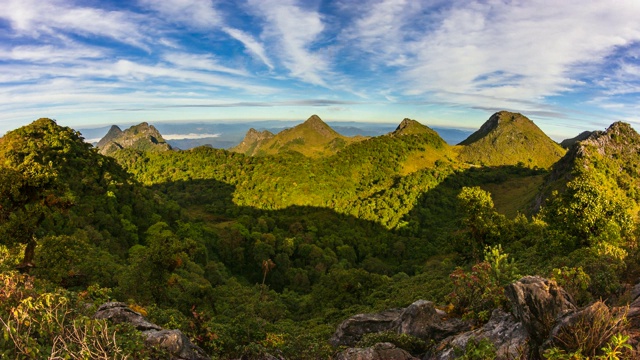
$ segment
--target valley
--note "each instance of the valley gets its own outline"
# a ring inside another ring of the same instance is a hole
[[[408,306],[420,299],[431,301],[450,318],[461,318],[473,328],[484,327],[494,309],[510,310],[503,289],[526,275],[542,276],[563,287],[578,307],[586,306],[601,298],[610,307],[627,305],[640,270],[638,259],[638,213],[640,206],[640,136],[630,125],[618,122],[603,131],[589,132],[560,146],[522,114],[500,111],[459,144],[449,144],[434,129],[404,118],[394,130],[375,136],[343,136],[314,114],[304,122],[276,133],[252,128],[238,144],[228,150],[204,146],[183,150],[173,149],[152,124],[145,123],[123,130],[114,125],[96,147],[84,142],[81,134],[45,118],[7,133],[0,141],[0,269],[3,282],[31,284],[28,292],[0,291],[0,317],[16,335],[0,341],[8,357],[18,356],[17,338],[48,357],[51,347],[48,337],[25,331],[11,314],[25,299],[51,297],[76,306],[77,321],[90,321],[81,310],[113,298],[145,313],[156,325],[179,330],[214,359],[247,358],[324,359],[340,356],[345,349],[328,343],[339,324],[352,315]],[[420,358],[436,357],[437,347],[426,338],[386,335],[384,339]],[[532,334],[529,358],[539,357],[545,349]],[[142,344],[122,341],[122,351],[131,351]],[[154,350],[144,350],[138,357],[152,359]],[[367,347],[379,342],[364,339],[357,346]],[[24,310],[39,325],[46,321]],[[64,331],[64,326],[49,328],[50,333]],[[557,351],[578,351],[558,344]],[[130,334],[135,330],[123,329],[118,334]]]

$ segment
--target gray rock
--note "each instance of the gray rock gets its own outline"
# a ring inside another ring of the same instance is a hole
[[[468,343],[473,339],[478,340],[487,339],[494,344],[496,351],[496,359],[516,359],[529,353],[528,341],[529,343],[529,336],[522,323],[518,322],[511,314],[499,309],[495,309],[492,313],[490,320],[482,327],[474,330],[465,332],[448,338],[438,344],[436,353],[429,357],[430,360],[449,360],[455,358],[455,349],[465,349]]]
[[[365,334],[386,331],[392,329],[392,324],[400,315],[404,309],[391,309],[379,313],[367,314],[358,314],[342,322],[338,327],[336,331],[329,341],[331,345],[335,347],[343,345],[346,346],[354,346]]]
[[[159,326],[148,321],[139,313],[128,308],[126,304],[119,302],[109,302],[100,306],[94,316],[95,319],[106,319],[116,324],[127,323],[131,324],[145,336],[145,345],[158,347],[167,351],[171,356],[170,360],[211,360],[202,349],[195,345],[179,330],[167,330],[163,329]]]
[[[335,358],[335,360],[419,360],[406,351],[396,347],[394,344],[388,343],[378,343],[371,347],[363,348],[350,348],[338,354]]]
[[[418,300],[407,307],[393,323],[391,329],[400,334],[405,334],[417,337],[426,341],[433,340],[437,342],[449,336],[460,332],[469,330],[471,326],[468,322],[464,322],[459,319],[449,319],[444,311],[436,309],[433,302],[422,300]]]
[[[179,330],[151,330],[143,332],[146,345],[160,348],[166,350],[172,355],[172,359],[179,360],[201,360],[210,359],[202,349],[192,344],[188,337]]]
[[[531,338],[533,345],[537,347],[543,343],[547,338],[557,319],[567,313],[577,309],[570,295],[553,281],[536,276],[527,276],[509,285],[505,289],[505,293],[511,304],[513,314],[517,320],[521,322]]]
[[[162,330],[161,327],[148,321],[139,313],[129,308],[125,303],[117,302],[107,302],[99,307],[97,311],[94,315],[94,319],[107,319],[116,324],[124,323],[128,323],[134,326],[138,331],[157,330]]]

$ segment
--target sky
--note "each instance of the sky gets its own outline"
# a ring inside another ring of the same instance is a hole
[[[303,120],[316,113],[326,121],[357,121],[399,123],[406,116],[427,125],[477,129],[493,113],[502,109],[523,113],[556,140],[574,136],[585,130],[603,130],[615,121],[625,121],[640,130],[640,0],[525,0],[519,1],[403,0],[0,0],[0,135],[43,116],[55,119],[61,125],[77,128],[140,122],[196,121]]]

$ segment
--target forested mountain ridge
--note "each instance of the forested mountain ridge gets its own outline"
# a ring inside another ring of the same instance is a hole
[[[143,121],[143,123],[133,126],[123,131],[117,126],[112,126],[107,134],[99,142],[97,146],[101,154],[108,155],[118,150],[125,148],[130,148],[145,151],[164,151],[171,150],[171,146],[165,141],[159,131],[153,126]]]
[[[292,128],[283,130],[276,135],[266,132],[249,131],[242,142],[237,146],[229,150],[251,156],[259,156],[272,155],[284,152],[294,151],[310,157],[318,157],[327,156],[335,153],[349,144],[354,142],[361,141],[364,137],[346,137],[339,134],[329,126],[316,115],[313,115],[304,122]]]
[[[502,287],[524,275],[543,275],[562,285],[581,306],[601,297],[609,303],[624,305],[640,268],[638,264],[636,189],[640,180],[639,136],[628,124],[618,123],[575,145],[551,173],[522,165],[469,166],[456,159],[456,152],[437,135],[411,120],[403,121],[395,135],[378,136],[346,146],[333,155],[313,159],[295,152],[256,157],[205,147],[184,151],[153,152],[125,147],[106,158],[82,141],[80,134],[49,119],[41,119],[0,138],[0,278],[6,286],[0,293],[0,316],[14,337],[0,337],[0,353],[15,359],[21,348],[13,339],[23,339],[40,358],[51,355],[52,339],[79,324],[101,325],[89,318],[78,317],[93,305],[113,298],[127,302],[132,309],[143,311],[159,326],[180,329],[215,358],[257,358],[276,353],[287,359],[331,358],[337,352],[327,344],[338,323],[354,314],[406,306],[419,299],[431,300],[451,318],[460,316],[480,327],[496,307],[508,311]],[[40,301],[39,307],[69,305],[75,322],[32,331],[19,320],[48,325],[45,312],[28,310],[28,301]],[[362,342],[389,341],[422,358],[432,350],[430,339],[379,334]],[[552,185],[542,210],[532,216],[517,215],[542,182]],[[20,263],[27,264],[32,279],[11,271]],[[140,358],[154,358],[134,346],[126,348]],[[136,341],[127,329],[112,330]],[[606,345],[610,337],[593,346],[596,351]],[[87,333],[85,341],[98,338]]]
[[[530,120],[521,114],[502,111],[494,114],[479,129],[458,145],[464,145],[460,151],[459,160],[477,165],[493,166],[506,165],[514,165],[521,163],[529,167],[535,167],[548,168],[565,154],[565,150],[551,139]]]

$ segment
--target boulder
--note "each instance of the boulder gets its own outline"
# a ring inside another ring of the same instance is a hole
[[[392,324],[391,330],[395,331],[400,334],[405,334],[417,337],[426,341],[432,340],[437,342],[451,335],[466,331],[470,329],[470,324],[457,318],[449,319],[444,311],[435,308],[434,302],[429,301],[419,300],[406,307],[395,321]]]
[[[96,319],[106,319],[116,324],[125,323],[129,323],[135,328],[140,331],[154,330],[158,331],[163,329],[161,327],[148,321],[139,313],[129,308],[126,304],[119,302],[107,302],[99,307],[93,317]]]
[[[139,313],[128,308],[126,304],[119,302],[109,302],[100,306],[94,316],[95,319],[106,319],[116,324],[124,323],[128,323],[141,332],[144,336],[146,345],[160,348],[168,352],[171,360],[211,360],[202,349],[195,345],[179,330],[167,330],[163,329],[159,326],[148,321]]]
[[[349,348],[338,354],[335,358],[335,360],[419,360],[406,351],[396,347],[393,343],[378,343],[371,347],[363,348]]]
[[[342,322],[338,327],[336,331],[329,341],[331,345],[335,347],[343,345],[346,346],[354,346],[365,334],[386,331],[390,330],[394,321],[399,317],[404,309],[391,309],[379,313],[365,314],[358,314]]]
[[[577,310],[570,295],[553,281],[537,276],[527,276],[509,285],[505,289],[505,293],[511,304],[512,312],[516,319],[522,323],[525,329],[529,334],[532,341],[532,345],[537,346],[541,345],[547,338],[557,319],[569,312]]]
[[[477,329],[449,337],[436,346],[436,353],[426,358],[433,360],[444,360],[455,359],[455,349],[465,349],[469,341],[473,339],[478,340],[487,339],[494,344],[496,351],[496,359],[517,359],[528,354],[529,350],[528,346],[529,336],[523,325],[514,318],[512,314],[506,312],[500,309],[495,309],[492,313],[490,320],[482,327]]]

